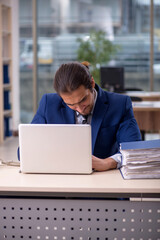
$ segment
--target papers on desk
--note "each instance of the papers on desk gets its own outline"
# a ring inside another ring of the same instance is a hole
[[[122,154],[122,166],[120,169],[122,175],[124,179],[145,179],[149,178],[151,179],[156,178],[160,178],[160,139],[157,140],[145,141],[130,142],[122,143],[120,145],[120,151]]]

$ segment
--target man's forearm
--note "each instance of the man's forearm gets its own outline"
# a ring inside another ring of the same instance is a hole
[[[94,170],[99,171],[105,171],[117,168],[117,162],[112,158],[111,157],[103,159],[98,158],[94,156],[92,156],[92,166]]]

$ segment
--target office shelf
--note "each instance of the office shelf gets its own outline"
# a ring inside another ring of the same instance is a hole
[[[3,85],[3,89],[6,90],[11,90],[12,89],[12,85],[10,83],[6,84],[8,83],[4,84]]]
[[[12,35],[11,18],[12,10],[10,6],[4,3],[1,3],[0,6],[0,143],[4,142],[5,137],[11,136],[12,134],[12,129],[11,125],[12,119],[12,106],[13,108],[12,99],[12,42],[11,44],[12,39]]]
[[[5,118],[6,117],[12,117],[12,111],[10,110],[4,110],[3,114]]]

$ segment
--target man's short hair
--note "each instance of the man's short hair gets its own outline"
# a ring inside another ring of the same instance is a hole
[[[86,62],[82,63],[78,62],[69,62],[71,63],[62,64],[58,70],[56,72],[54,79],[54,88],[58,94],[63,93],[69,93],[77,89],[82,85],[87,89],[93,90],[92,89],[92,77],[89,71],[88,64],[87,66]]]

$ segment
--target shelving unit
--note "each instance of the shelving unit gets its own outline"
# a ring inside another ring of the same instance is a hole
[[[12,40],[12,36],[11,17],[12,11],[11,7],[1,2],[0,7],[0,143],[2,143],[6,137],[11,136],[12,134],[12,116],[13,112],[12,96],[12,46],[11,42]]]

